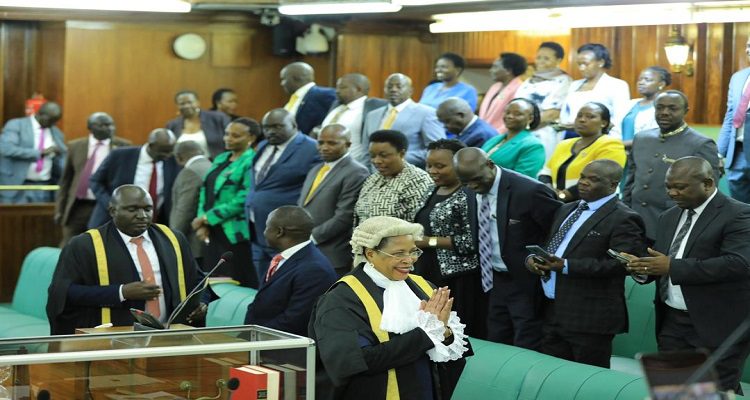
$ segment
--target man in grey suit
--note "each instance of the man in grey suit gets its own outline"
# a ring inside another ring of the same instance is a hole
[[[169,217],[169,224],[171,229],[183,233],[189,241],[193,256],[197,259],[202,258],[202,245],[191,227],[191,223],[196,216],[200,192],[205,175],[212,165],[205,155],[200,145],[193,141],[185,141],[177,144],[175,148],[175,158],[178,165],[182,168],[176,177],[172,187],[172,205]]]
[[[297,204],[310,213],[314,223],[311,239],[330,261],[336,271],[340,276],[352,269],[352,255],[349,240],[351,236],[353,224],[353,210],[363,183],[369,175],[369,171],[348,154],[351,143],[350,132],[345,126],[338,124],[331,124],[322,129],[318,139],[318,151],[324,162],[313,167],[307,175]]]
[[[409,140],[406,160],[414,165],[424,169],[428,143],[447,138],[444,129],[437,118],[435,109],[412,101],[410,97],[413,93],[412,82],[408,76],[400,73],[394,73],[387,78],[384,89],[389,105],[374,110],[368,113],[366,117],[363,138],[363,145],[366,150],[369,146],[369,137],[373,132],[383,129],[390,129],[402,132]],[[370,166],[369,153],[366,151],[364,156],[357,159],[360,163]]]
[[[62,174],[66,150],[64,142],[64,134],[54,125],[62,116],[61,108],[57,103],[48,102],[41,106],[37,113],[29,117],[12,119],[6,123],[0,135],[0,185],[51,185],[56,184]],[[52,202],[54,197],[54,191],[31,191],[0,191],[0,203],[19,203]]]
[[[667,90],[658,95],[654,102],[656,120],[659,128],[640,132],[636,135],[628,159],[629,171],[623,194],[623,201],[635,211],[642,216],[646,225],[646,234],[651,240],[655,239],[658,218],[661,213],[674,206],[674,202],[668,195],[664,185],[667,170],[673,161],[688,156],[696,156],[707,160],[714,169],[716,183],[719,178],[719,160],[715,142],[692,129],[685,123],[684,118],[689,109],[687,97],[683,93],[676,90]]]

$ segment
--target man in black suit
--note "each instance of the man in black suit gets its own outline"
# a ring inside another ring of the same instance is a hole
[[[300,335],[307,335],[307,328],[312,310],[317,298],[325,292],[336,280],[336,275],[329,261],[310,240],[314,225],[310,214],[299,206],[283,206],[269,213],[264,233],[265,239],[269,246],[279,251],[274,257],[256,295],[254,300],[248,307],[244,324],[256,324]]]
[[[468,203],[473,233],[479,251],[481,284],[484,292],[478,294],[479,298],[476,303],[480,307],[486,307],[487,320],[486,337],[489,340],[537,350],[542,340],[542,294],[537,275],[533,274],[525,268],[526,246],[542,243],[550,229],[554,214],[561,205],[552,190],[539,182],[509,170],[496,166],[480,148],[464,148],[454,155],[454,166],[462,184],[477,193],[476,200]],[[474,331],[485,330],[481,327]]]
[[[688,350],[703,348],[715,351],[722,343],[750,314],[750,247],[747,242],[750,237],[750,206],[725,196],[718,191],[712,167],[706,160],[696,157],[685,157],[676,161],[667,172],[665,180],[668,194],[677,205],[662,213],[657,224],[656,241],[652,249],[648,249],[650,256],[631,260],[627,268],[636,276],[648,275],[646,282],[657,281],[656,306],[656,332],[659,351]],[[723,391],[731,389],[741,393],[739,382],[742,367],[750,349],[750,341],[747,334],[718,361],[716,367]]]
[[[529,256],[526,261],[530,271],[542,275],[542,286],[546,298],[544,338],[541,349],[543,353],[573,361],[609,368],[614,335],[628,330],[628,318],[624,295],[624,279],[628,274],[623,263],[607,255],[607,249],[634,254],[645,254],[645,226],[641,217],[617,198],[616,190],[623,174],[622,166],[611,160],[603,159],[590,162],[582,171],[577,185],[581,200],[566,204],[557,211],[546,249],[552,256],[548,258]]]
[[[179,169],[172,154],[176,139],[174,134],[167,129],[160,128],[154,130],[149,134],[148,143],[142,146],[121,148],[113,150],[101,164],[96,173],[91,176],[89,186],[96,199],[96,205],[88,223],[89,228],[94,228],[102,225],[110,219],[108,209],[111,195],[115,188],[127,184],[134,184],[146,190],[152,198],[154,205],[153,217],[155,222],[168,223],[168,218],[171,208],[171,196],[172,186]]]

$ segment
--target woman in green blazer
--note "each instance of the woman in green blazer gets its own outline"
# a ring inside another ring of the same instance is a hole
[[[254,147],[259,143],[262,137],[260,125],[250,118],[241,117],[233,121],[226,127],[223,139],[227,150],[217,156],[205,177],[199,199],[198,214],[192,224],[198,238],[206,244],[203,269],[208,272],[225,251],[234,252],[234,257],[220,267],[214,275],[230,277],[246,287],[258,288],[257,274],[252,263],[249,241],[249,228],[244,217],[244,202],[251,183],[251,175],[250,171],[255,153]]]
[[[498,166],[535,178],[544,165],[545,161],[545,152],[543,144],[530,132],[537,128],[541,119],[539,109],[535,103],[523,98],[515,98],[507,106],[503,117],[507,132],[488,140],[482,147],[492,161]]]

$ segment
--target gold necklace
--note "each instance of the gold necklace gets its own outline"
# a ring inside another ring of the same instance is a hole
[[[665,139],[669,137],[675,136],[681,133],[688,128],[688,127],[687,123],[683,122],[683,124],[678,128],[669,132],[665,133],[660,133],[660,135],[659,135],[661,139]]]

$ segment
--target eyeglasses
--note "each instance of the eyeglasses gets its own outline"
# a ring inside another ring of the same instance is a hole
[[[398,259],[402,261],[412,261],[418,259],[424,252],[420,249],[416,249],[408,253],[401,252],[394,254],[390,254],[385,252],[381,250],[375,249],[379,252],[390,257]]]

